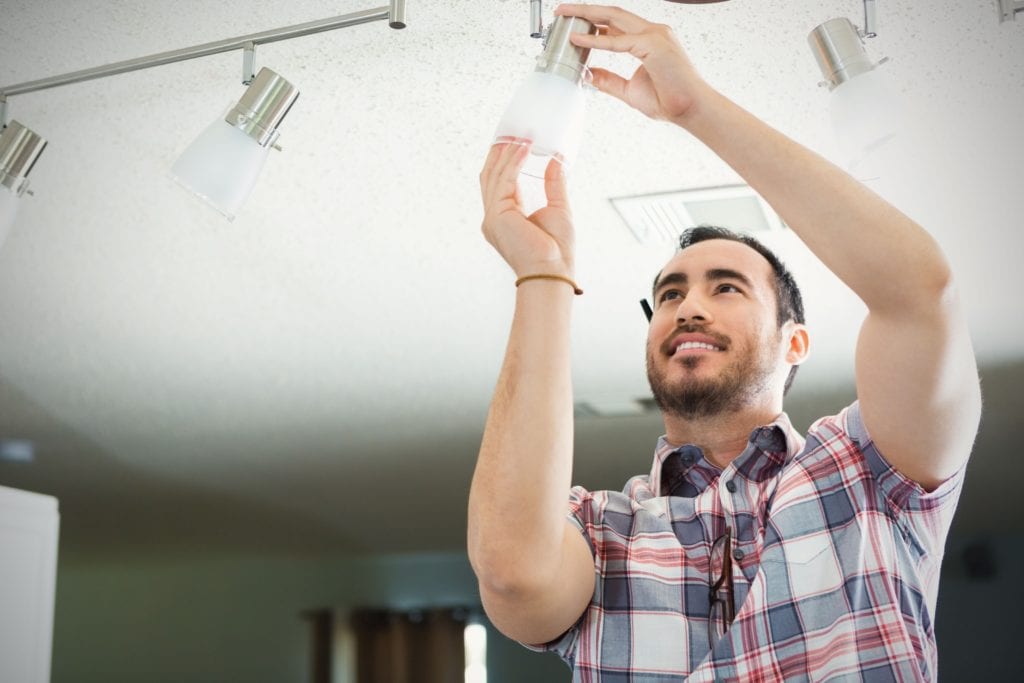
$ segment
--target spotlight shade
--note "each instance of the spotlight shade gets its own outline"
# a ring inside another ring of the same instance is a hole
[[[255,140],[239,129],[229,124],[222,118],[218,118],[189,146],[172,167],[171,172],[178,182],[208,202],[232,221],[251,192],[267,158],[270,148],[259,145]]]
[[[883,147],[897,135],[902,124],[902,114],[901,101],[889,76],[881,69],[873,69],[843,83],[832,91],[829,106],[834,136],[848,170],[856,174],[881,172],[880,169],[869,169],[865,167],[867,159]]]
[[[548,164],[552,158],[567,168],[574,162],[582,137],[586,101],[583,85],[588,74],[586,66],[590,51],[573,45],[568,38],[573,33],[597,33],[597,27],[582,18],[558,16],[547,33],[543,53],[538,57],[534,72],[530,73],[517,90],[496,129],[495,142],[529,142],[532,148],[520,176],[519,190],[527,213],[546,204],[542,180]]]
[[[225,117],[217,119],[190,145],[173,165],[171,171],[177,181],[207,201],[232,221],[251,192],[268,155],[278,136],[277,128],[298,96],[298,92],[293,85],[269,69],[262,68],[238,104],[231,108]]]
[[[862,166],[866,159],[895,136],[901,124],[901,109],[899,99],[889,78],[868,55],[857,27],[848,18],[835,18],[815,27],[808,36],[808,42],[824,78],[822,85],[827,85],[832,93],[829,104],[834,136],[844,164],[849,171],[859,175],[867,170]]]
[[[20,198],[12,191],[5,187],[0,187],[0,247],[1,249],[15,221]]]
[[[583,90],[579,85],[552,73],[532,72],[522,83],[516,92],[498,125],[495,135],[495,141],[530,141],[531,153],[524,167],[524,173],[543,178],[547,160],[553,157],[567,166],[571,165],[578,151],[585,115],[585,99]]]
[[[29,182],[27,177],[47,144],[46,140],[16,121],[12,121],[0,134],[0,247],[3,244],[15,220],[20,199],[28,189]]]

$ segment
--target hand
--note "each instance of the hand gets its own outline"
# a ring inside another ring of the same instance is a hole
[[[581,17],[597,25],[601,30],[599,35],[573,33],[570,39],[573,44],[582,47],[631,54],[642,62],[629,80],[604,69],[592,68],[593,84],[597,89],[621,100],[652,118],[680,123],[693,106],[695,99],[707,86],[689,60],[670,27],[649,22],[636,15],[616,7],[580,4],[563,4],[554,9],[556,15]]]
[[[522,142],[505,142],[493,145],[480,175],[481,192],[484,206],[483,234],[512,268],[517,277],[534,274],[556,274],[574,278],[574,232],[561,164],[553,158],[546,167],[544,182],[547,204],[527,218],[523,213],[517,187],[518,176],[529,152],[529,144]]]

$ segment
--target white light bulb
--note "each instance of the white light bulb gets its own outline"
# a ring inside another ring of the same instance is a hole
[[[579,17],[557,16],[546,34],[543,53],[538,57],[535,70],[527,76],[516,91],[495,132],[495,143],[510,142],[530,145],[531,152],[525,161],[518,180],[519,197],[524,213],[529,214],[547,204],[544,188],[545,171],[551,163],[561,164],[563,174],[570,168],[578,152],[583,133],[586,99],[583,85],[589,75],[586,65],[591,51],[571,43],[572,33],[597,34],[597,26]]]
[[[2,248],[11,230],[17,214],[20,198],[9,188],[0,185],[0,248]]]
[[[845,166],[852,173],[859,175],[865,172],[870,164],[871,157],[893,140],[900,130],[903,122],[901,101],[889,76],[878,67],[844,82],[832,91],[829,105],[834,135]]]
[[[567,171],[574,161],[579,149],[585,117],[585,95],[581,86],[559,75],[536,71],[529,74],[519,87],[497,127],[494,142],[530,143],[530,153],[524,163],[518,185],[524,212],[528,215],[547,204],[543,183],[546,168],[552,160],[563,165]]]
[[[232,221],[252,190],[271,148],[262,146],[253,138],[220,117],[211,124],[185,151],[172,167],[171,172],[177,181],[207,201]]]

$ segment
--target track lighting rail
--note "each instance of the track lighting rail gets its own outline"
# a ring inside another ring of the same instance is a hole
[[[285,27],[170,51],[12,85],[0,87],[0,127],[4,123],[3,110],[8,97],[120,74],[236,50],[252,50],[256,45],[272,43],[375,21],[388,20],[391,27],[398,29],[405,27],[405,0],[391,0],[390,5]]]

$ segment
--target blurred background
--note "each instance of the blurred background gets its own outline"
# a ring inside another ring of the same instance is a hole
[[[176,184],[168,169],[193,138],[243,95],[241,53],[224,54],[8,98],[7,114],[50,141],[32,172],[32,190],[0,251],[0,445],[0,485],[56,496],[61,515],[53,653],[53,681],[349,681],[375,624],[411,634],[425,622],[486,627],[487,681],[569,681],[568,669],[553,656],[531,654],[487,625],[465,553],[466,498],[486,412],[502,356],[514,298],[513,275],[481,237],[478,174],[498,121],[541,48],[530,36],[528,0],[408,0],[404,31],[376,22],[259,47],[255,57],[301,90],[251,197],[232,223]],[[959,277],[983,378],[985,414],[945,556],[936,622],[943,680],[1020,680],[1011,639],[1024,599],[1019,581],[1024,533],[1022,388],[1024,379],[1024,321],[1020,299],[1024,77],[1024,15],[1001,23],[998,0],[882,0],[869,53],[893,81],[893,97],[876,105],[898,111],[904,127],[862,179],[924,225],[941,242]],[[743,185],[734,172],[678,128],[647,120],[615,100],[590,92],[582,147],[569,179],[578,236],[578,297],[573,325],[577,431],[574,481],[591,488],[620,489],[629,476],[646,471],[662,424],[651,406],[642,362],[646,325],[637,302],[674,246],[655,230],[658,208],[627,209],[628,202],[710,200],[706,189]],[[5,0],[0,11],[0,90],[16,83],[373,7],[360,0],[179,0]],[[813,27],[837,16],[863,24],[861,1],[683,3],[623,0],[622,7],[671,26],[709,82],[778,129],[833,160],[842,154],[829,120],[829,96],[806,39]],[[853,401],[853,345],[865,309],[785,228],[747,215],[732,227],[753,230],[788,261],[805,293],[813,350],[786,402],[799,429]],[[631,60],[599,53],[590,64],[631,74]]]

